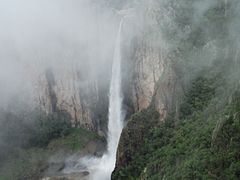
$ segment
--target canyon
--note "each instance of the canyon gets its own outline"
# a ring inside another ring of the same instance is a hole
[[[179,1],[175,0],[125,1],[127,0],[81,1],[38,2],[46,11],[46,16],[41,13],[35,3],[25,1],[33,10],[22,11],[26,7],[18,3],[17,11],[10,16],[6,10],[0,19],[5,25],[4,32],[0,33],[0,54],[0,67],[4,67],[0,73],[0,92],[3,98],[0,108],[0,165],[0,178],[12,179],[75,180],[104,180],[112,179],[116,180],[135,179],[144,180],[167,179],[239,179],[239,110],[240,105],[239,86],[240,69],[239,52],[240,44],[239,31],[240,3],[236,0],[229,1],[221,0],[203,1],[199,2],[190,0]],[[11,7],[10,4],[3,4],[6,9]],[[14,26],[19,27],[19,31],[12,30]],[[9,16],[9,24],[5,18]]]

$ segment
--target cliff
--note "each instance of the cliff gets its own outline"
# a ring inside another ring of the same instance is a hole
[[[72,66],[59,65],[56,67],[48,69],[41,74],[38,74],[36,82],[36,87],[38,94],[36,94],[37,98],[36,99],[40,105],[43,110],[48,113],[56,112],[60,111],[64,111],[70,114],[71,118],[71,122],[73,127],[82,127],[89,130],[98,132],[99,134],[103,135],[103,131],[106,131],[107,108],[108,104],[107,97],[108,91],[107,86],[99,85],[100,80],[92,71],[89,67],[82,66],[81,64],[72,64]]]
[[[132,114],[148,108],[150,105],[154,106],[157,111],[160,115],[159,120],[162,121],[167,117],[168,112],[175,111],[178,107],[178,98],[181,97],[182,91],[182,87],[180,79],[180,75],[172,64],[170,60],[166,55],[165,47],[158,46],[152,41],[147,37],[146,33],[142,33],[141,35],[136,37],[133,41],[131,41],[129,46],[123,48],[123,54],[130,54],[123,58],[123,80],[124,88],[123,90],[125,102],[124,100],[125,109],[127,109],[128,113]]]
[[[116,167],[112,177],[114,179],[209,179],[239,179],[238,153],[234,153],[238,146],[234,138],[238,137],[239,125],[233,125],[240,120],[238,116],[232,117],[232,113],[239,114],[239,109],[235,107],[232,97],[239,92],[239,81],[234,77],[239,76],[239,62],[234,55],[239,59],[236,48],[240,48],[233,37],[235,32],[230,24],[236,24],[235,19],[231,14],[240,15],[234,12],[235,2],[214,1],[211,5],[205,2],[204,6],[192,1],[181,2],[171,1],[166,2],[160,1],[150,1],[155,3],[147,7],[144,16],[148,23],[147,27],[135,44],[136,50],[134,54],[133,74],[131,83],[132,101],[135,112],[128,120],[123,130],[119,144]],[[212,137],[215,137],[216,128],[218,131],[218,137],[223,141],[221,145],[216,145]],[[232,139],[232,142],[228,142],[223,139]],[[232,157],[231,161],[227,161],[228,157]],[[229,54],[229,47],[233,52]]]
[[[127,97],[131,99],[133,107],[133,113],[127,121],[127,124],[122,133],[119,144],[117,156],[116,171],[134,162],[134,154],[141,148],[149,134],[149,130],[166,121],[169,116],[174,112],[174,120],[177,122],[179,115],[179,105],[181,101],[183,93],[183,88],[179,79],[180,74],[177,75],[176,69],[172,65],[167,57],[163,57],[165,52],[153,44],[143,35],[137,43],[135,43],[136,49],[134,52],[132,70],[132,79],[128,80],[129,85],[125,87],[129,87],[131,94]]]
[[[63,69],[60,70],[61,73],[56,73],[58,72],[48,69],[44,76],[39,78],[40,89],[41,87],[39,98],[40,103],[43,109],[47,112],[66,111],[71,115],[72,119],[72,124],[75,126],[81,126],[91,130],[95,130],[94,122],[92,118],[93,117],[93,113],[91,109],[91,100],[96,102],[98,99],[98,94],[95,83],[90,80],[86,81],[78,81],[79,77],[78,76],[77,71],[67,71]],[[89,96],[83,97],[84,93],[92,92],[90,98]],[[81,84],[85,84],[85,87],[81,89]]]

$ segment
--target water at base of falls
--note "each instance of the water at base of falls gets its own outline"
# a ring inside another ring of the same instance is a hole
[[[108,142],[107,151],[101,158],[91,157],[84,157],[79,160],[79,164],[75,167],[67,168],[66,172],[70,173],[74,172],[78,172],[79,167],[84,171],[90,172],[87,179],[94,180],[111,180],[111,175],[115,167],[117,149],[119,141],[123,126],[122,104],[121,81],[121,32],[123,20],[121,20],[119,27],[115,48],[112,67],[112,76],[110,85],[109,104],[109,111],[108,120],[109,118],[108,127]]]

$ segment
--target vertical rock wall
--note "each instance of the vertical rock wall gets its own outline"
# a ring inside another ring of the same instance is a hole
[[[141,40],[141,42],[138,47],[136,53],[135,57],[136,59],[134,67],[133,85],[132,90],[132,95],[134,106],[135,111],[138,111],[147,108],[150,104],[155,93],[157,83],[159,80],[163,72],[164,68],[164,61],[162,57],[161,56],[161,50],[151,45],[151,42],[145,41],[146,40]]]
[[[76,67],[72,66],[71,68],[65,67],[52,68],[47,70],[42,74],[38,78],[38,82],[39,102],[43,110],[49,113],[59,111],[66,111],[71,115],[72,119],[72,125],[76,127],[82,127],[90,130],[97,131],[99,130],[99,123],[94,111],[99,100],[100,100],[99,95],[98,83],[98,79],[90,73],[85,70],[84,69],[80,70]],[[105,106],[107,107],[107,103]]]
[[[129,89],[125,91],[127,92],[131,91],[130,95],[124,95],[131,99],[134,112],[137,112],[147,108],[151,105],[153,105],[160,115],[160,120],[164,120],[169,112],[176,109],[176,103],[177,99],[174,95],[181,93],[181,91],[177,76],[174,67],[170,64],[170,60],[165,56],[164,47],[155,46],[152,42],[143,37],[139,42],[135,44],[136,48],[133,55],[128,61],[132,61],[132,66],[130,70],[128,78],[131,78],[128,82],[130,85],[125,86]]]

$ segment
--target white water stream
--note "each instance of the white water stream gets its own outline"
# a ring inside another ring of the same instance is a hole
[[[122,103],[121,80],[121,34],[123,18],[120,23],[116,41],[113,60],[112,69],[112,74],[110,86],[109,99],[109,104],[108,125],[107,150],[105,154],[101,158],[91,157],[85,157],[80,159],[78,164],[73,167],[69,167],[65,168],[64,172],[69,174],[70,173],[77,173],[86,171],[89,172],[89,176],[79,179],[102,180],[111,180],[111,175],[115,167],[117,150],[118,145],[120,137],[123,127],[123,120],[124,118],[122,112]]]
[[[111,175],[115,167],[117,150],[118,145],[120,137],[123,127],[123,119],[124,119],[122,111],[122,107],[121,74],[121,32],[122,30],[123,18],[120,23],[116,41],[113,60],[112,69],[112,74],[110,86],[109,99],[109,104],[108,125],[107,150],[105,154],[101,158],[91,157],[85,157],[81,158],[78,162],[80,162],[73,167],[71,166],[64,168],[64,173],[71,174],[69,173],[89,172],[89,176],[81,178],[79,179],[102,180],[111,180]]]
[[[123,126],[122,104],[121,81],[121,33],[123,20],[121,20],[119,27],[115,48],[112,67],[112,76],[110,86],[109,102],[108,129],[108,142],[107,151],[100,160],[100,163],[95,166],[96,170],[92,172],[92,180],[109,180],[111,179],[111,175],[115,167],[117,149],[119,141]]]

